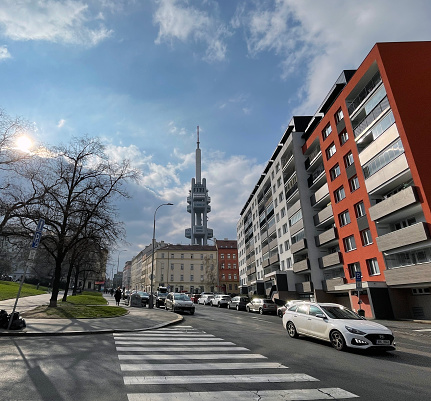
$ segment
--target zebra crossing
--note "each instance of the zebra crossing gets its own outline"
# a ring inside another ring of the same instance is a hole
[[[128,401],[152,401],[183,400],[187,397],[188,401],[240,401],[257,400],[261,401],[280,400],[320,400],[357,398],[358,396],[339,388],[327,388],[316,386],[318,379],[303,373],[290,372],[288,367],[278,363],[267,361],[264,355],[251,353],[249,349],[188,326],[183,326],[176,328],[167,328],[136,333],[115,333],[114,338],[124,382],[126,386]],[[274,390],[267,390],[268,383],[274,384]]]

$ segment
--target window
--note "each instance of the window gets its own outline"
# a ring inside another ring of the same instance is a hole
[[[227,258],[230,259],[231,258],[231,254],[227,254]]]
[[[412,225],[416,223],[416,218],[414,217],[412,217],[407,219],[399,221],[393,224],[392,226],[394,230],[399,230],[403,228],[405,228]]]
[[[174,279],[174,275],[172,274],[171,274],[170,279],[171,283]]]
[[[280,203],[283,199],[283,193],[282,191],[279,195],[279,201]]]
[[[194,266],[192,263],[190,266],[190,270],[194,270]]]
[[[364,247],[365,246],[369,245],[373,243],[371,233],[369,229],[366,229],[360,232],[361,236],[361,240]]]
[[[224,269],[225,268],[225,264],[223,263],[221,263],[221,269]]]
[[[193,259],[193,254],[192,255],[191,253],[190,258]]]
[[[162,254],[161,252],[161,258],[164,258],[165,257],[163,252]]]
[[[347,129],[343,129],[339,135],[339,140],[341,145],[342,145],[347,142],[347,141],[349,138],[348,134],[346,130]]]
[[[174,270],[174,264],[172,262],[171,266],[171,270]]]
[[[276,219],[277,223],[280,221],[280,217],[278,212],[276,215]]]
[[[181,268],[180,266],[181,270],[184,270],[184,264],[181,264]]]
[[[228,267],[228,269],[231,269],[231,264],[229,262]]]
[[[355,240],[353,235],[350,236],[343,239],[344,247],[346,252],[349,252],[356,249],[356,245]]]
[[[334,167],[330,169],[330,173],[331,181],[335,180],[341,173],[341,172],[338,162]]]
[[[171,258],[174,259],[174,255],[175,254],[171,253]]]
[[[181,254],[181,259],[184,259],[184,254]]]
[[[350,223],[351,222],[349,212],[350,211],[346,210],[344,211],[338,215],[340,226],[341,227],[342,227]]]
[[[276,197],[274,200],[274,207],[277,207],[278,203]]]
[[[276,167],[276,171],[277,173],[280,169],[280,164],[281,163],[277,162]]]
[[[236,253],[232,254],[232,258],[235,259],[236,259],[236,254],[234,254]]]
[[[283,230],[283,234],[286,234],[288,231],[287,227],[287,223],[285,223],[284,225],[283,223],[282,230]]]
[[[284,243],[284,247],[286,252],[289,248],[290,250],[290,245],[289,240],[286,240]]]
[[[203,259],[203,254],[200,254],[200,259]]]
[[[201,274],[200,280],[203,281],[204,280],[204,276],[202,275]]]
[[[356,218],[358,218],[366,215],[364,204],[363,201],[361,201],[354,205],[355,209]]]
[[[221,259],[224,259],[224,255],[225,256],[222,252],[221,257]]]
[[[283,252],[283,245],[279,245],[279,253],[282,254]]]
[[[328,161],[336,152],[336,148],[334,143],[330,143],[332,144],[326,149],[326,155]]]
[[[377,275],[381,274],[380,273],[380,272],[377,260],[378,259],[374,258],[372,259],[368,259],[366,260],[368,272],[370,276]]]
[[[359,181],[357,176],[356,175],[349,180],[349,184],[351,192],[352,192],[356,191],[359,187]]]
[[[325,139],[329,136],[332,131],[331,125],[329,123],[324,129],[322,132],[323,139]]]
[[[345,166],[348,167],[354,163],[353,155],[351,151],[349,151],[344,157]]]
[[[400,138],[394,142],[387,147],[381,152],[367,163],[363,168],[365,178],[367,178],[374,174],[381,169],[387,165],[400,155],[404,153],[404,149]]]
[[[203,271],[203,264],[200,265],[200,270]]]
[[[348,264],[349,277],[352,279],[356,278],[355,277],[355,273],[357,272],[360,272],[360,266],[358,262],[356,262],[354,263]]]
[[[277,186],[280,187],[282,183],[281,177],[280,176],[277,180]]]
[[[289,227],[293,226],[296,223],[302,219],[302,210],[300,209],[299,211],[292,215],[290,219],[289,220]]]
[[[281,210],[281,215],[282,219],[286,214],[286,210],[284,206]]]
[[[334,117],[335,117],[335,120],[337,124],[342,120],[343,120],[344,117],[342,109],[340,109],[342,108],[338,109]]]
[[[345,194],[344,187],[342,186],[338,188],[334,193],[335,202],[337,203],[344,199],[345,198]]]

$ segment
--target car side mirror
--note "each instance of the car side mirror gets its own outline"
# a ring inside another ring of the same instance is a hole
[[[315,315],[318,319],[319,318],[326,319],[326,316],[324,314],[320,313],[319,313]]]

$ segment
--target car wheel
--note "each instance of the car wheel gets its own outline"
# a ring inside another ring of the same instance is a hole
[[[247,312],[249,312],[250,314],[251,311],[249,307],[246,307]]]
[[[336,350],[341,351],[345,349],[346,345],[345,340],[343,336],[339,331],[335,330],[330,333],[330,340],[332,345]]]
[[[298,332],[297,334],[296,328],[293,322],[289,321],[287,324],[287,329],[288,335],[292,338],[297,338],[298,336]]]
[[[218,308],[222,307],[221,306],[220,302],[219,304],[218,302]]]
[[[281,311],[278,311],[277,314],[280,318],[282,318],[282,314],[283,315]]]
[[[259,312],[262,316],[264,313],[264,312],[262,308],[259,308]]]
[[[239,306],[237,304],[236,309],[238,312],[239,310]]]
[[[191,310],[190,313],[190,315],[193,315],[195,311],[193,310]]]

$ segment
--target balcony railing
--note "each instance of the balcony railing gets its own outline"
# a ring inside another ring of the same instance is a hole
[[[352,102],[349,104],[348,109],[349,117],[353,112],[374,89],[376,87],[382,82],[381,76],[379,70],[365,86]]]

